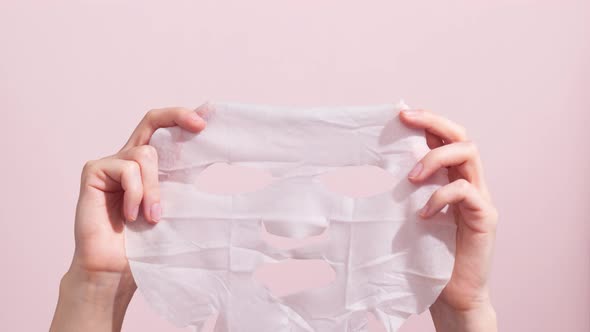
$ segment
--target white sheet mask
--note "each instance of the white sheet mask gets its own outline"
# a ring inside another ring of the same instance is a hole
[[[206,129],[197,134],[175,127],[157,129],[149,143],[157,149],[159,157],[159,176],[163,214],[159,223],[151,226],[140,216],[136,222],[127,224],[126,249],[133,275],[142,294],[158,311],[177,326],[194,326],[197,332],[211,315],[218,314],[215,331],[279,332],[284,331],[367,331],[367,312],[372,312],[386,327],[387,331],[396,331],[411,314],[421,313],[433,303],[450,278],[454,261],[456,227],[450,206],[428,220],[421,220],[417,213],[435,190],[448,182],[446,169],[438,170],[428,181],[417,185],[407,181],[407,174],[428,150],[423,130],[406,128],[398,118],[399,105],[336,107],[280,107],[222,102],[210,102],[201,106],[199,111],[208,117]],[[323,260],[334,270],[335,279],[328,285],[280,297],[274,295],[252,275],[263,264],[291,259]],[[320,179],[346,167],[369,165],[389,173],[392,183],[386,191],[362,197],[354,197],[333,191]],[[197,185],[202,171],[216,163],[250,167],[260,177],[271,176],[264,187],[238,193],[215,193],[204,191]],[[261,227],[273,234],[291,238],[302,238],[324,233],[325,239],[303,247],[280,249],[261,239]]]

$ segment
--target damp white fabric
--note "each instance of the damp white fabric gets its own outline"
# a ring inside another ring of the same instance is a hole
[[[157,129],[149,143],[158,150],[160,187],[163,213],[159,223],[150,226],[141,216],[136,222],[126,224],[126,249],[133,275],[142,294],[158,311],[177,326],[193,326],[197,332],[211,315],[218,314],[215,331],[256,331],[260,332],[295,331],[367,331],[367,312],[372,312],[386,327],[387,331],[396,331],[411,314],[421,313],[433,303],[450,278],[454,261],[456,227],[450,206],[428,221],[419,220],[418,211],[436,189],[449,182],[444,168],[423,184],[417,185],[407,181],[407,173],[428,150],[423,131],[407,128],[398,119],[398,110],[403,104],[339,107],[291,107],[220,102],[208,102],[198,109],[208,120],[206,129],[197,134],[175,127]],[[323,259],[335,272],[335,280],[327,286],[277,298],[251,275],[261,264],[289,259]],[[211,165],[219,162],[259,169],[272,174],[274,182],[256,191],[230,194],[216,194],[199,190],[194,184],[200,173]],[[395,184],[390,190],[367,197],[352,197],[332,192],[318,181],[318,176],[342,167],[370,165],[383,169],[393,177]],[[327,240],[308,246],[291,249],[278,249],[263,241],[260,236],[263,224],[270,233],[288,237],[304,237],[327,232]]]

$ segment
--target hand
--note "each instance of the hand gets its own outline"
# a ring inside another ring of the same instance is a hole
[[[488,278],[491,265],[498,213],[491,200],[483,175],[483,170],[476,145],[468,139],[464,128],[440,116],[425,110],[401,111],[400,119],[406,125],[412,128],[424,129],[427,143],[431,149],[415,166],[408,176],[411,182],[419,184],[443,166],[448,169],[449,183],[435,191],[419,214],[424,218],[428,219],[449,204],[454,204],[454,217],[457,228],[455,262],[451,278],[439,297],[430,309],[437,331],[497,331],[495,313],[491,304],[488,285]]]
[[[147,221],[155,223],[159,220],[161,213],[158,179],[158,158],[155,148],[147,145],[152,135],[158,128],[178,125],[184,129],[194,132],[200,132],[207,124],[196,111],[183,108],[166,108],[149,111],[144,117],[120,151],[113,155],[87,162],[82,170],[80,192],[75,214],[75,250],[70,268],[63,278],[60,287],[60,297],[50,331],[116,331],[120,330],[125,310],[136,288],[126,256],[124,237],[124,223],[136,220],[140,210]]]

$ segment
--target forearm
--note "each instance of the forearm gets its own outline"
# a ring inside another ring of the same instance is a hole
[[[478,307],[469,310],[457,311],[453,309],[441,302],[437,302],[430,307],[430,312],[437,332],[497,332],[497,326],[496,313],[491,303],[487,302]]]
[[[63,276],[60,284],[59,297],[53,320],[51,325],[50,332],[76,332],[80,331],[95,332],[113,332],[120,331],[126,310],[136,288],[130,276],[122,276],[117,273],[102,273],[98,275],[91,275],[72,268]]]

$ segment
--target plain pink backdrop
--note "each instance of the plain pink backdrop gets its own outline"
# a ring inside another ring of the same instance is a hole
[[[59,280],[68,267],[73,249],[73,220],[82,166],[88,159],[96,159],[118,151],[147,109],[173,105],[195,107],[209,99],[285,105],[344,105],[395,102],[400,96],[413,106],[432,109],[465,126],[481,149],[487,180],[501,215],[491,285],[501,331],[590,331],[590,157],[588,123],[590,119],[590,1],[572,1],[326,1],[8,1],[0,1],[0,136],[2,185],[0,189],[1,254],[0,293],[0,329],[8,331],[47,331],[57,297]],[[125,331],[177,331],[160,317],[156,316],[139,295],[132,301],[124,326]],[[402,331],[434,331],[428,312],[410,319]]]

